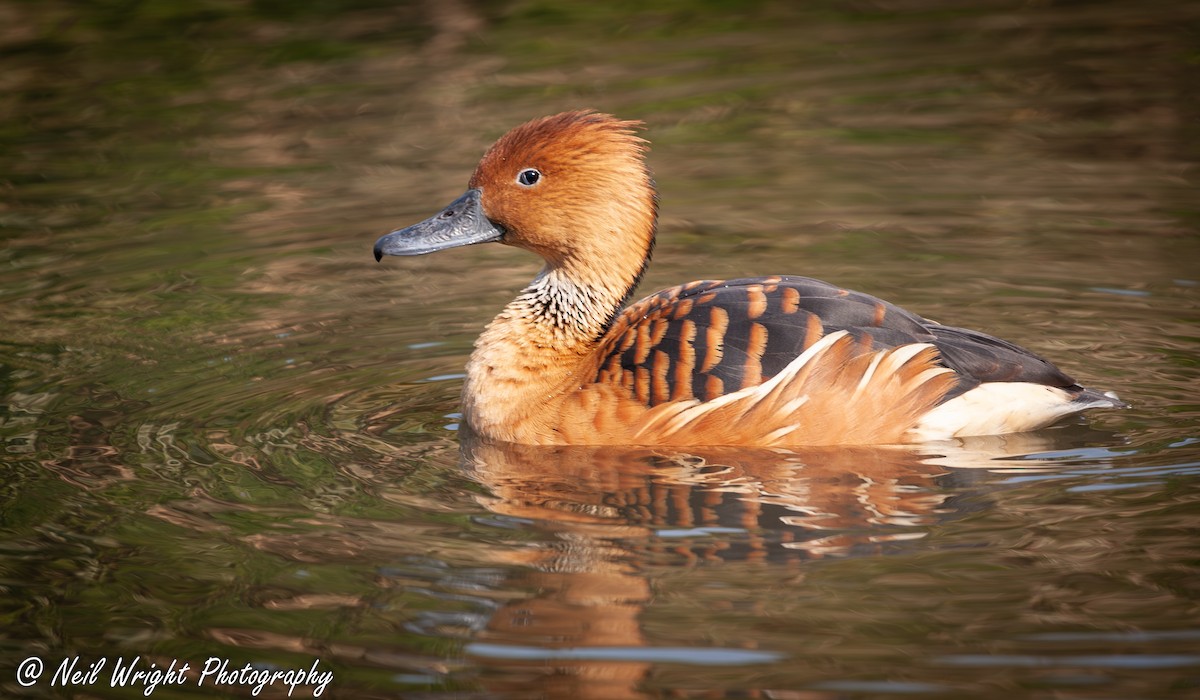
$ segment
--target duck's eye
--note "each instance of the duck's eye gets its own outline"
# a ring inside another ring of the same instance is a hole
[[[528,187],[535,185],[540,181],[541,173],[536,169],[530,167],[519,172],[517,176],[517,182],[522,185]]]

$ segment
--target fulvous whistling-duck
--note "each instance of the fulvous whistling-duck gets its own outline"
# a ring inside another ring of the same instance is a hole
[[[889,444],[1033,430],[1088,408],[1125,406],[1113,395],[1085,389],[1048,361],[1023,348],[980,332],[935,323],[877,298],[806,277],[779,276],[691,283],[664,290],[625,308],[648,263],[656,234],[657,196],[644,156],[646,142],[633,134],[641,124],[586,110],[535,119],[510,131],[489,148],[470,179],[466,193],[430,219],[381,237],[374,246],[374,256],[422,254],[477,243],[498,242],[534,251],[546,261],[541,273],[482,331],[469,362],[463,392],[464,415],[469,428],[481,438],[528,444],[759,445]]]

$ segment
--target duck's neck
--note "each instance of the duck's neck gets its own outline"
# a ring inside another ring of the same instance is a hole
[[[567,267],[546,267],[506,308],[497,321],[506,316],[520,317],[550,335],[555,347],[564,350],[580,346],[588,351],[602,337],[639,282],[645,263],[644,259],[635,270],[627,270],[625,274]]]
[[[648,247],[635,263],[631,260],[624,270],[549,264],[488,326],[478,339],[468,365],[463,397],[464,412],[471,428],[482,437],[517,442],[554,442],[549,419],[556,399],[590,379],[581,375],[590,369],[592,354],[639,281],[650,253]]]

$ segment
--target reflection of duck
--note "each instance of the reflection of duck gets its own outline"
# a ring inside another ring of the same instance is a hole
[[[375,255],[417,255],[492,240],[534,251],[547,261],[542,273],[484,330],[468,365],[463,411],[471,428],[487,438],[529,444],[758,445],[880,444],[1031,430],[1087,408],[1123,406],[1115,398],[1081,387],[1052,364],[1025,349],[981,333],[931,322],[879,299],[808,278],[778,277],[694,282],[657,293],[621,311],[647,266],[656,230],[656,194],[643,158],[644,142],[631,133],[638,124],[591,112],[570,112],[533,121],[511,130],[486,152],[465,194],[431,219],[387,235],[376,242]]]
[[[778,448],[628,448],[612,446],[533,446],[467,440],[463,442],[466,466],[495,496],[485,504],[493,512],[538,523],[539,528],[554,531],[570,546],[544,554],[551,559],[537,565],[559,571],[586,564],[589,569],[611,558],[595,543],[625,541],[624,548],[657,550],[704,559],[792,560],[808,556],[844,552],[854,546],[922,536],[926,527],[942,516],[946,495],[934,482],[948,470],[926,464],[922,456],[906,448],[854,447],[790,449]]]
[[[1094,444],[1113,444],[1117,436],[1078,425],[1069,428],[1002,436],[981,436],[907,446],[835,446],[792,448],[717,447],[693,448],[600,446],[541,446],[485,441],[468,432],[461,441],[463,467],[492,494],[482,501],[490,511],[556,534],[566,545],[520,562],[553,571],[590,570],[612,559],[610,550],[618,541],[620,551],[669,551],[693,559],[793,561],[810,557],[877,549],[881,543],[920,539],[932,525],[963,514],[951,496],[994,473],[1030,474],[1061,471],[1075,455],[1090,454]],[[604,547],[582,547],[583,542],[605,542]]]
[[[759,448],[670,449],[605,446],[540,446],[482,442],[463,435],[464,466],[492,495],[483,499],[489,511],[555,536],[532,547],[507,552],[527,569],[507,585],[537,594],[508,601],[496,609],[466,651],[494,668],[486,677],[493,693],[527,686],[534,677],[545,697],[644,698],[636,689],[650,672],[657,650],[647,638],[644,617],[654,598],[655,571],[660,567],[741,561],[792,568],[813,557],[843,554],[859,545],[876,549],[886,540],[921,533],[938,518],[945,497],[932,481],[946,469],[921,465],[918,456],[906,449],[861,447],[799,450]],[[686,658],[716,658],[730,650],[700,647],[686,649]],[[782,650],[738,648],[732,651],[763,654],[757,663]]]
[[[1078,428],[890,447],[700,448],[524,445],[483,441],[467,433],[462,437],[463,467],[490,492],[477,498],[509,528],[553,536],[513,539],[526,546],[492,550],[491,555],[524,567],[507,582],[507,588],[532,592],[529,596],[505,599],[491,614],[465,651],[488,669],[482,676],[492,692],[523,690],[536,683],[545,697],[645,697],[636,691],[652,673],[664,637],[663,620],[675,627],[692,618],[700,625],[710,624],[710,613],[745,606],[768,619],[776,585],[801,586],[814,559],[865,554],[940,550],[946,541],[918,544],[963,516],[987,507],[988,494],[1004,482],[989,469],[1046,471],[1061,467],[1062,456],[1113,442],[1113,436]],[[695,618],[669,613],[672,595],[688,599]],[[789,651],[765,644],[737,649],[767,654]],[[729,650],[687,648],[692,664],[704,652]]]

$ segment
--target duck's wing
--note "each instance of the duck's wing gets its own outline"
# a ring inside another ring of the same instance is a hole
[[[953,370],[956,381],[940,400],[947,400],[985,382],[1026,382],[1070,389],[1077,387],[1076,382],[1048,361],[1030,351],[984,333],[934,323],[881,299],[809,278],[791,276],[696,282],[664,290],[630,306],[616,320],[604,340],[596,382],[623,384],[634,398],[648,406],[683,400],[709,401],[736,391],[761,384],[775,376],[826,335],[843,330],[856,341],[852,356],[918,344],[932,345],[938,352],[937,364]]]
[[[1025,382],[1066,389],[1079,387],[1075,380],[1049,361],[1027,349],[996,337],[977,331],[924,321],[925,327],[934,337],[933,343],[938,348],[943,364],[955,370],[962,377],[957,394],[985,382]]]

